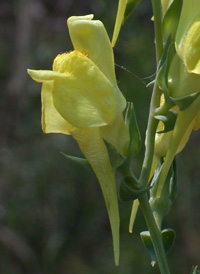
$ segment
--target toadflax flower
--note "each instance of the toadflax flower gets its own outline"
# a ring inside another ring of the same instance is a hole
[[[119,262],[119,216],[117,194],[115,182],[114,172],[111,166],[108,153],[104,141],[105,140],[117,149],[122,156],[126,156],[129,140],[129,134],[124,122],[122,112],[126,106],[126,101],[117,85],[114,67],[114,60],[112,47],[106,31],[101,21],[93,20],[93,15],[70,17],[67,22],[72,43],[75,49],[68,53],[64,53],[57,56],[54,61],[52,70],[28,70],[29,75],[37,82],[42,83],[42,128],[45,133],[61,133],[72,136],[77,142],[82,152],[90,164],[96,175],[100,184],[104,197],[110,221],[113,238],[115,261],[117,266]]]
[[[178,112],[178,117],[175,126],[176,131],[182,132],[176,149],[176,153],[180,152],[184,147],[187,142],[192,131],[200,128],[200,104],[198,94],[200,90],[200,50],[199,52],[200,44],[200,4],[198,0],[185,0],[183,3],[181,14],[175,39],[175,44],[176,52],[170,64],[170,68],[168,74],[168,87],[170,96],[176,99],[183,98],[196,94],[198,96],[189,107],[183,111],[179,111],[177,106],[173,108]],[[155,151],[157,155],[161,157],[165,156],[172,141],[171,137],[175,139],[174,130],[170,132],[156,135],[156,146]],[[165,103],[163,96],[161,99],[161,104]],[[180,117],[188,117],[186,125],[186,119]],[[159,126],[162,129],[161,123]],[[183,124],[180,127],[179,124]],[[179,127],[179,130],[176,128]]]
[[[156,135],[155,151],[158,156],[165,157],[165,163],[161,173],[161,180],[164,180],[175,155],[183,149],[187,142],[192,131],[200,128],[200,49],[200,2],[197,0],[184,0],[178,25],[175,38],[175,47],[176,51],[170,63],[167,77],[168,85],[168,92],[174,103],[178,105],[174,107],[178,114],[173,131]],[[181,110],[180,103],[185,105]]]

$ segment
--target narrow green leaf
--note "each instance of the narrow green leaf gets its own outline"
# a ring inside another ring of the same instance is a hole
[[[127,111],[126,112],[125,123],[128,129],[129,129],[130,137],[129,151],[129,155],[135,155],[139,153],[141,146],[141,137],[137,122],[133,103],[131,102],[132,103],[128,103]]]
[[[141,1],[142,0],[128,0],[127,3],[124,17],[124,21],[128,20],[127,19],[130,15],[135,9]]]
[[[168,85],[168,74],[170,66],[171,61],[175,53],[175,46],[173,42],[171,40],[171,36],[169,36],[167,40],[166,44],[164,48],[163,54],[160,61],[159,65],[158,72],[157,82],[159,87],[163,92],[165,96],[165,98],[169,101],[171,101],[169,96]]]
[[[168,254],[172,248],[176,237],[176,234],[174,230],[172,229],[168,229],[170,228],[162,230],[162,238],[164,246],[164,247],[166,254]]]
[[[142,188],[140,187],[137,181],[134,177],[129,176],[125,176],[122,180],[120,187],[119,194],[121,200],[124,201],[132,201],[136,199],[149,190],[152,187],[148,187]]]
[[[173,42],[175,41],[175,37],[178,25],[182,7],[183,0],[174,0],[168,9],[163,19],[162,26],[163,40],[166,41],[170,34]]]
[[[164,216],[166,216],[170,209],[177,195],[177,183],[176,168],[175,159],[171,166],[164,185],[162,193],[160,197],[157,197],[158,189],[159,191],[160,182],[159,180],[162,168],[163,168],[163,159],[160,164],[157,167],[153,178],[151,183],[152,187],[150,191],[150,200],[149,200],[152,211],[156,214],[160,227]]]
[[[177,116],[177,112],[171,109],[164,115],[156,115],[155,118],[163,122],[164,126],[164,129],[162,130],[157,131],[157,133],[163,133],[168,132],[174,129],[175,124]]]
[[[113,169],[114,170],[115,170],[121,166],[124,162],[127,159],[120,155],[116,148],[115,147],[108,143],[104,140],[104,142],[106,145],[107,150],[109,155],[110,162]]]
[[[72,156],[66,154],[62,152],[60,152],[61,154],[62,155],[68,160],[73,163],[78,164],[78,165],[83,167],[91,171],[93,171],[90,165],[86,159]]]
[[[198,270],[198,266],[193,266],[190,274],[200,274],[200,270]]]
[[[144,231],[140,233],[140,236],[144,245],[146,248],[151,258],[151,263],[153,267],[156,264],[157,260],[157,259],[154,249],[152,241],[150,235],[149,231]]]
[[[147,249],[149,254],[151,258],[151,263],[153,267],[156,264],[157,260],[156,253],[155,253],[153,245],[149,231],[144,231],[140,233],[141,238],[143,242],[143,243]],[[174,230],[172,229],[163,229],[161,233],[163,243],[166,255],[167,254],[168,254],[172,248],[176,237],[176,234]]]
[[[169,36],[164,47],[163,53],[159,62],[158,67],[158,73],[160,70],[166,62],[167,60],[167,59],[169,48],[172,42],[171,36],[169,34]]]
[[[197,92],[192,94],[179,98],[170,97],[171,101],[176,105],[178,106],[181,111],[185,110],[186,109],[197,99],[200,94],[200,91]]]

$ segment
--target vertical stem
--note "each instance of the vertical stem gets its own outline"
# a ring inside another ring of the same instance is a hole
[[[156,51],[157,63],[158,63],[162,55],[163,49],[162,30],[162,11],[161,0],[151,0],[152,4],[153,11],[154,17],[154,25],[155,35]]]
[[[156,108],[160,106],[160,100],[161,92],[157,85],[157,76],[154,87],[151,101],[149,117],[147,131],[146,143],[146,147],[143,165],[141,174],[139,179],[141,186],[147,185],[151,169],[153,158],[155,141],[155,137],[158,121],[154,117],[154,112]],[[158,228],[149,203],[147,194],[142,195],[144,196],[139,197],[139,201],[149,230],[154,248],[156,254],[159,267],[162,274],[170,274],[167,262],[160,229]],[[160,0],[151,0],[153,9],[154,17],[155,38],[156,42],[156,51],[157,65],[161,57],[163,51],[162,30],[162,9]]]
[[[154,152],[155,138],[156,131],[157,127],[159,121],[158,120],[154,118],[154,111],[160,104],[160,100],[161,92],[156,84],[155,83],[152,96],[150,108],[148,124],[147,128],[146,139],[146,146],[144,159],[141,174],[139,179],[140,183],[142,186],[146,186],[148,182],[152,164]]]
[[[146,145],[145,155],[143,165],[142,171],[140,177],[140,182],[143,186],[147,184],[152,164],[153,155],[154,151],[155,137],[158,122],[159,121],[154,118],[154,112],[156,108],[160,106],[160,100],[161,92],[158,87],[157,84],[157,77],[156,77],[151,101],[149,117],[147,130]],[[156,47],[156,51],[157,63],[158,63],[161,57],[163,50],[162,29],[162,11],[161,0],[152,0],[152,4],[154,16],[154,25],[155,33]]]
[[[170,274],[163,245],[161,234],[161,232],[158,227],[156,223],[150,206],[148,201],[148,197],[146,193],[139,198],[141,208],[147,224],[151,237],[156,255],[161,274]]]

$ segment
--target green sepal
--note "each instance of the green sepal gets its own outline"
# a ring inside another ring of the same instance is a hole
[[[158,65],[158,75],[159,77],[159,73],[162,68],[165,64],[167,60],[169,48],[172,42],[171,36],[169,34],[169,36],[164,47],[162,55]],[[158,83],[159,85],[159,82]]]
[[[141,239],[149,254],[151,258],[151,263],[153,267],[157,261],[157,259],[154,249],[152,241],[150,235],[149,231],[144,231],[140,233],[140,235]]]
[[[126,6],[126,8],[124,16],[124,20],[125,22],[130,15],[135,9],[141,1],[142,0],[128,0]]]
[[[173,245],[176,237],[176,234],[174,230],[172,229],[164,229],[163,231],[162,229],[161,235],[164,247],[165,253],[168,254],[172,248]],[[151,258],[151,263],[153,267],[157,261],[157,258],[153,245],[150,235],[149,231],[144,231],[140,233],[141,238],[143,243],[147,249]]]
[[[62,155],[68,160],[73,163],[77,164],[82,167],[86,168],[86,169],[91,171],[93,172],[92,168],[89,163],[86,159],[73,156],[68,155],[62,152],[60,152],[61,154]]]
[[[170,100],[176,105],[178,106],[181,111],[185,110],[186,109],[197,99],[200,94],[200,91],[199,91],[197,92],[196,92],[186,96],[178,98],[175,98],[170,96]]]
[[[172,59],[175,53],[176,52],[174,43],[172,41],[171,36],[169,36],[165,45],[164,49],[163,54],[159,63],[158,72],[157,83],[159,87],[163,92],[167,101],[171,101],[169,96],[168,85],[168,74],[171,62]]]
[[[146,192],[152,187],[149,187],[141,188],[138,183],[137,179],[131,176],[127,176],[123,177],[120,187],[119,192],[119,194],[120,200],[125,201],[132,201],[136,199]]]
[[[157,167],[152,180],[151,185],[152,187],[150,191],[150,197],[149,202],[153,213],[156,217],[156,221],[159,227],[161,227],[162,221],[164,216],[168,213],[171,208],[172,204],[176,198],[178,189],[177,184],[177,177],[176,164],[175,159],[173,162],[171,166],[167,177],[164,185],[162,193],[160,197],[157,197],[157,194],[159,186],[159,179],[163,165],[163,159],[160,159],[160,162]]]
[[[162,26],[163,40],[166,41],[170,34],[173,42],[175,41],[175,37],[178,25],[182,7],[183,1],[181,0],[174,0],[168,9],[163,19]]]
[[[171,202],[175,202],[174,201],[177,195],[178,189],[177,182],[178,182],[177,178],[177,174],[176,159],[174,159],[172,164],[170,168],[165,182],[164,187],[162,194],[158,199],[157,197],[157,193],[159,186],[159,178],[164,164],[164,160],[160,158],[160,162],[157,166],[152,180],[151,183],[152,189],[151,187],[150,196],[152,198],[156,198],[157,200],[162,199],[167,199],[169,198]]]
[[[134,108],[134,106],[132,102],[130,103],[129,101],[127,108],[125,118],[125,123],[128,129],[129,129],[130,139],[129,147],[128,152],[129,155],[135,155],[139,153],[141,146],[141,137],[137,122],[135,113]]]
[[[150,193],[150,199],[151,197],[155,198],[157,194],[158,185],[158,181],[160,174],[161,171],[163,166],[163,162],[164,162],[163,158],[161,158],[157,157],[157,161],[158,163],[154,173],[153,177],[151,181],[151,185],[152,187]]]
[[[164,248],[167,255],[171,250],[175,241],[176,236],[176,232],[172,229],[168,229],[170,228],[162,230],[162,238],[164,246]]]
[[[190,274],[200,274],[200,270],[198,270],[198,266],[193,266]]]
[[[164,129],[162,130],[158,130],[157,133],[163,133],[168,132],[174,129],[175,124],[177,116],[177,112],[171,109],[164,115],[158,115],[154,116],[156,119],[162,121],[164,125]]]
[[[117,150],[115,147],[108,143],[104,140],[108,152],[111,165],[114,171],[115,170],[119,168],[119,167],[123,165],[123,164],[126,159],[125,157],[121,156],[121,155]]]

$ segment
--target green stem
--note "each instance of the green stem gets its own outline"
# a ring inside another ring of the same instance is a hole
[[[160,106],[160,102],[161,92],[157,85],[157,75],[156,77],[153,92],[151,101],[149,118],[148,122],[147,131],[146,143],[146,147],[143,165],[142,170],[140,177],[140,182],[142,186],[146,186],[148,182],[151,169],[154,151],[155,137],[156,131],[158,124],[158,120],[154,118],[154,113],[156,109]],[[163,50],[162,29],[162,12],[161,1],[159,0],[152,0],[152,4],[154,16],[155,39],[156,41],[156,49],[157,63],[158,63],[162,55]]]
[[[157,78],[156,76],[153,92],[151,101],[149,117],[147,129],[146,143],[146,147],[143,165],[142,170],[140,177],[140,182],[142,186],[148,185],[147,184],[151,169],[154,151],[155,137],[156,131],[158,124],[158,120],[154,118],[154,113],[156,109],[160,106],[160,100],[161,92],[157,85]],[[157,61],[158,63],[160,59],[163,51],[162,30],[161,25],[162,27],[162,12],[161,1],[159,0],[152,0],[152,4],[154,16],[155,39],[156,41],[156,51]]]
[[[153,11],[154,17],[154,25],[155,35],[156,47],[156,51],[157,63],[158,63],[162,55],[163,49],[162,30],[162,10],[161,1],[159,0],[151,0],[152,4]]]
[[[147,130],[146,143],[146,147],[143,165],[141,173],[139,180],[141,185],[143,186],[147,185],[148,182],[152,164],[154,152],[155,138],[156,131],[158,124],[158,120],[154,118],[155,113],[154,113],[156,109],[160,106],[160,102],[161,92],[157,84],[157,76],[155,82],[151,101],[149,118],[148,123]],[[161,232],[156,223],[149,203],[147,194],[145,194],[139,198],[140,205],[142,209],[151,237],[157,258],[158,263],[161,273],[162,274],[170,274],[167,262],[164,248],[161,235]],[[156,52],[157,64],[162,56],[163,49],[162,32],[162,15],[161,0],[152,0],[152,4],[154,16],[155,39],[156,41]]]
[[[141,186],[146,186],[148,182],[151,170],[154,152],[155,138],[156,131],[158,124],[158,120],[154,118],[154,113],[156,109],[160,106],[160,102],[161,92],[157,84],[157,76],[156,78],[151,101],[149,118],[148,123],[147,130],[146,143],[146,147],[143,165],[141,173],[139,180]],[[147,194],[144,194],[138,199],[146,221],[151,237],[157,258],[158,263],[161,273],[162,274],[170,274],[167,262],[163,244],[162,240],[161,233],[157,225],[154,217],[149,203]],[[162,56],[163,49],[162,32],[161,26],[162,18],[161,0],[152,0],[152,4],[154,16],[155,37],[156,43],[156,50],[157,64]]]
[[[149,118],[148,123],[146,137],[146,146],[144,159],[141,174],[139,180],[139,181],[142,186],[146,186],[148,184],[149,176],[150,175],[153,158],[154,153],[155,137],[156,131],[158,124],[158,120],[154,118],[154,111],[160,104],[160,100],[161,92],[156,84],[154,86],[150,108]]]
[[[140,205],[148,227],[150,233],[157,259],[161,274],[170,274],[163,245],[161,234],[161,232],[158,227],[155,221],[151,208],[149,203],[147,194],[143,194],[139,199]]]

